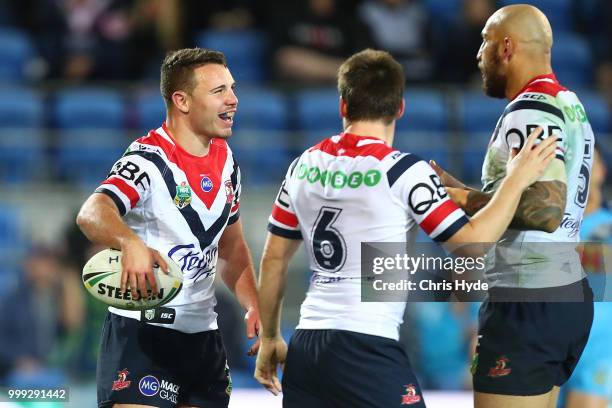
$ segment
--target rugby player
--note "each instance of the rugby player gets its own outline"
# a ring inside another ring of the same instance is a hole
[[[253,338],[258,331],[259,319],[253,266],[239,219],[240,171],[226,140],[230,137],[238,102],[235,92],[235,83],[221,52],[196,48],[175,51],[168,54],[162,64],[160,89],[167,108],[167,117],[162,125],[131,144],[126,153],[116,162],[107,178],[82,206],[77,218],[78,225],[92,242],[122,250],[121,292],[130,290],[133,298],[147,293],[147,284],[157,293],[152,267],[157,263],[166,271],[167,266],[160,253],[165,254],[179,264],[183,273],[183,288],[176,298],[162,307],[142,312],[110,308],[103,329],[97,371],[98,407],[154,406],[159,407],[227,407],[232,387],[224,348],[215,313],[214,276],[218,272],[246,311],[247,337]],[[224,261],[217,270],[217,259]]]
[[[287,358],[282,385],[284,407],[390,407],[403,405],[424,406],[422,394],[405,352],[398,342],[399,330],[405,306],[405,302],[361,302],[361,269],[360,248],[362,242],[404,242],[419,226],[434,240],[440,242],[488,242],[499,238],[508,225],[522,191],[542,173],[554,156],[555,144],[552,138],[531,149],[541,129],[532,132],[525,149],[509,162],[509,175],[489,205],[470,221],[450,199],[433,169],[416,155],[400,152],[392,148],[396,120],[404,113],[403,95],[405,79],[402,66],[385,51],[366,50],[352,56],[340,67],[338,77],[339,105],[344,131],[323,141],[307,150],[290,165],[269,219],[268,234],[261,263],[259,290],[262,324],[262,340],[255,373],[256,379],[276,395],[281,389],[276,370]],[[288,349],[280,333],[280,311],[288,263],[302,240],[308,253],[313,274],[307,296],[301,308],[300,321]]]
[[[538,126],[544,129],[543,137],[558,135],[556,157],[541,178],[524,192],[509,229],[496,249],[496,263],[487,273],[491,296],[501,295],[500,300],[555,300],[551,302],[498,302],[486,300],[481,307],[479,318],[479,336],[472,373],[476,408],[555,407],[560,387],[569,378],[587,341],[593,317],[592,292],[586,280],[575,248],[586,203],[593,156],[594,136],[583,106],[577,96],[559,83],[551,68],[552,29],[545,15],[538,9],[529,5],[512,5],[497,10],[488,20],[482,32],[483,41],[476,57],[482,74],[484,93],[495,98],[506,98],[510,101],[501,116],[490,140],[482,171],[483,191],[471,190],[438,167],[437,171],[452,198],[470,215],[476,214],[488,203],[507,175],[505,164],[513,149],[521,149],[527,135]],[[565,302],[570,299],[581,301]]]

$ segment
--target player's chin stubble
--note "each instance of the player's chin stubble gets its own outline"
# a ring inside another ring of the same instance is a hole
[[[486,68],[481,68],[482,75],[483,79],[483,89],[486,95],[496,98],[505,98],[505,93],[507,82],[507,78],[503,75],[498,73],[498,69],[499,65],[498,57],[495,55],[491,64]]]

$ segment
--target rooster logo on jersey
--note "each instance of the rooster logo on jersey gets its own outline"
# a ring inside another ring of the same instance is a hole
[[[174,198],[174,202],[178,209],[182,209],[191,203],[192,198],[192,194],[190,186],[185,182],[181,182],[181,186],[176,186],[176,194]]]
[[[226,202],[227,204],[231,204],[233,202],[234,198],[234,192],[232,183],[230,180],[226,180],[228,181],[225,181],[226,198]]]

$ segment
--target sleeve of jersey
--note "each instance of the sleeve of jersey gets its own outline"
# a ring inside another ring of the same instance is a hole
[[[290,167],[286,177],[281,186],[274,202],[267,229],[270,232],[274,234],[285,238],[298,240],[303,238],[302,236],[298,220],[293,208],[290,197],[286,188],[287,183],[291,181],[291,175],[297,161],[296,159]]]
[[[146,198],[150,192],[149,161],[139,156],[131,155],[120,158],[114,165],[107,177],[94,192],[105,194],[111,198],[117,207],[121,216],[124,216],[140,202]]]
[[[236,161],[234,159],[234,166],[233,171],[231,177],[231,181],[233,189],[233,194],[232,207],[230,211],[230,215],[228,221],[228,226],[238,221],[240,214],[239,210],[240,206],[241,184],[241,172],[239,167]]]
[[[445,242],[467,223],[468,219],[463,210],[456,205],[449,197],[439,178],[430,165],[415,155],[408,154],[397,159],[396,163],[388,170],[387,175],[392,191],[399,195],[401,200],[407,204],[409,213],[422,230],[433,240],[437,242]]]
[[[566,142],[565,127],[565,120],[562,111],[553,105],[543,102],[527,100],[519,100],[508,107],[502,130],[499,137],[503,137],[508,146],[509,150],[513,148],[521,149],[530,133],[539,126],[542,127],[543,131],[537,143],[542,140],[553,135],[557,136],[557,147],[555,151],[555,157],[561,161],[565,161]]]

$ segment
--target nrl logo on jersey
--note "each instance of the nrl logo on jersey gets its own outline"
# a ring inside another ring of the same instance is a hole
[[[174,202],[178,209],[182,209],[191,203],[192,198],[192,194],[190,186],[185,182],[181,182],[181,186],[176,186],[176,194],[174,198]]]

